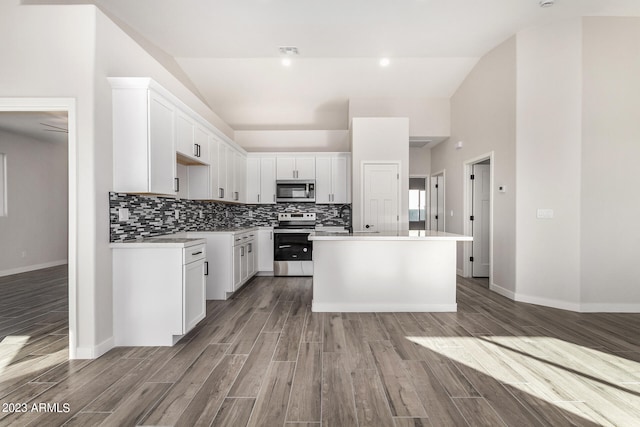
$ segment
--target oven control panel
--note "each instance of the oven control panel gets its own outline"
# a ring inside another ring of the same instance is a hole
[[[316,221],[316,213],[289,212],[283,213],[278,213],[278,221]]]

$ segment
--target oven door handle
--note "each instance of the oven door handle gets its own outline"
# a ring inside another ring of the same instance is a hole
[[[286,248],[290,248],[293,246],[291,245],[279,245],[278,247],[279,249]]]

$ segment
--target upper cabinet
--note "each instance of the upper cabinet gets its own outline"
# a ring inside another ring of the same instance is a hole
[[[349,154],[341,153],[329,155],[316,155],[316,203],[321,204],[335,204],[350,203],[350,158]]]
[[[307,180],[311,180],[315,179],[315,156],[303,155],[298,155],[294,156],[278,156],[277,159],[276,175],[278,180],[289,180],[294,179]]]
[[[113,150],[114,162],[114,192],[148,193],[176,195],[178,183],[176,172],[176,152],[175,145],[176,107],[169,100],[147,87],[137,87],[119,86],[113,82],[113,130],[114,146]]]
[[[275,204],[276,193],[275,189],[276,173],[276,156],[248,155],[247,160],[247,194],[246,203],[253,204]]]
[[[149,78],[109,78],[113,91],[114,178],[114,192],[161,194],[196,199],[207,199],[241,202],[246,197],[245,178],[246,166],[244,162],[246,154],[241,148],[174,96]]]

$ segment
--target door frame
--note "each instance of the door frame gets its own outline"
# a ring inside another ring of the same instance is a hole
[[[396,182],[397,200],[397,211],[399,216],[401,213],[402,199],[400,177],[402,176],[401,167],[401,163],[398,161],[366,161],[364,160],[360,162],[360,204],[361,208],[360,213],[360,228],[363,229],[365,208],[364,207],[365,185],[365,166],[370,165],[396,165],[398,173],[397,171],[399,177]],[[397,226],[399,228],[400,221]]]
[[[443,225],[443,229],[446,233],[446,168],[431,174],[429,178],[429,191],[431,191],[431,186],[433,178],[440,176],[442,176],[442,179],[445,186],[442,192],[443,198],[443,204],[442,208],[443,212],[443,219],[442,217]],[[430,199],[431,209],[434,209],[434,207],[431,203],[431,198]],[[437,206],[435,206],[436,210],[436,216],[437,214]],[[430,224],[431,222],[431,212],[430,214]],[[431,224],[430,225],[430,229],[432,229]],[[431,195],[429,193],[429,198]],[[436,230],[437,232],[437,227]]]
[[[427,209],[426,208],[425,215],[427,215],[430,211],[431,200],[430,197],[430,185],[431,181],[430,179],[430,175],[426,174],[410,174],[408,179],[415,178],[425,179],[425,201]],[[430,229],[430,217],[425,219],[425,229],[428,230]]]
[[[77,240],[78,232],[77,209],[77,154],[78,144],[77,137],[76,98],[0,98],[0,112],[25,112],[44,111],[67,112],[68,120],[68,285],[69,299],[68,303],[69,323],[69,359],[76,359],[78,354],[77,341]]]
[[[472,210],[473,197],[472,184],[469,178],[474,164],[489,160],[490,164],[490,204],[489,225],[490,229],[489,238],[489,284],[493,284],[493,268],[494,264],[493,260],[494,220],[494,172],[495,168],[494,151],[489,152],[467,160],[463,162],[463,195],[464,199],[463,208],[463,234],[472,236],[472,222],[470,218]],[[463,267],[462,276],[467,278],[472,276],[472,265],[470,258],[472,251],[472,242],[463,242]]]

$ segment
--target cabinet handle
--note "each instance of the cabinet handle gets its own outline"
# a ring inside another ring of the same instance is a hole
[[[200,144],[197,144],[197,157],[201,157],[201,148]]]
[[[270,232],[270,240],[273,240],[273,232]]]
[[[251,253],[252,251],[252,243],[249,243],[248,246],[248,253]]]
[[[276,200],[276,196],[277,195],[273,194],[273,201],[275,204]]]
[[[243,246],[241,246],[241,256],[244,256],[245,254],[245,247]]]
[[[205,274],[203,275],[208,276],[209,274],[209,266],[208,261],[205,261]]]
[[[224,198],[224,188],[219,188],[219,198]]]
[[[179,182],[179,178],[176,177],[174,180],[175,186],[175,192],[179,192],[180,190]]]
[[[258,203],[260,203],[260,193],[259,195],[258,193],[257,198]]]
[[[198,255],[203,253],[201,252],[203,251],[200,251],[192,253],[192,256]]]

